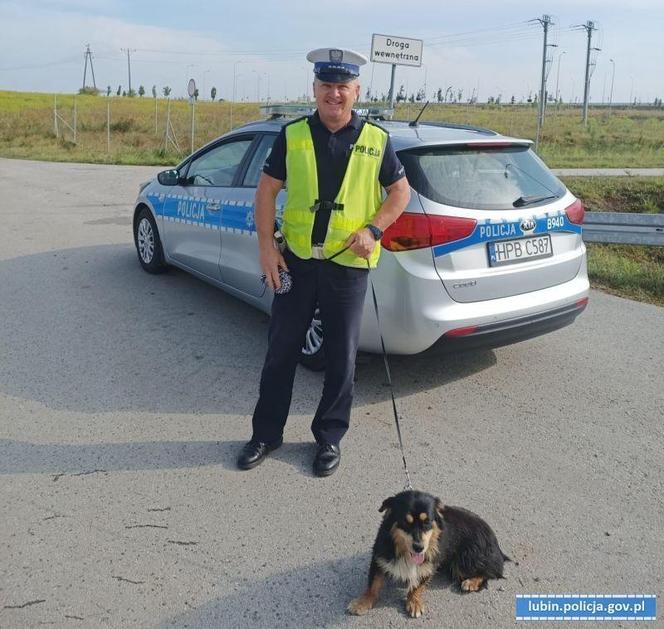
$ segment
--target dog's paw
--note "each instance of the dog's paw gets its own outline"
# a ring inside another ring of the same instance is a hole
[[[371,610],[373,606],[373,602],[369,599],[363,596],[360,596],[349,603],[347,610],[350,614],[357,615],[365,615]]]
[[[411,599],[407,599],[406,604],[406,610],[410,617],[414,618],[418,618],[425,612],[425,607],[422,601],[418,598],[413,598]]]
[[[482,587],[485,581],[484,577],[473,577],[461,581],[460,587],[463,592],[475,592],[479,591]]]

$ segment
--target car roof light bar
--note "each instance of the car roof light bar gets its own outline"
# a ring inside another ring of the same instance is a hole
[[[308,104],[273,104],[269,105],[264,105],[260,107],[262,115],[269,119],[288,118],[294,118],[304,116],[311,115],[316,111],[315,107]],[[372,119],[382,120],[391,119],[395,111],[390,108],[368,107],[364,108],[353,108],[359,116]]]

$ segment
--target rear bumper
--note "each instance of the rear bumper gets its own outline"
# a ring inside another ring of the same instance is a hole
[[[451,352],[483,347],[487,348],[498,347],[522,341],[551,332],[571,324],[587,305],[589,299],[585,298],[568,305],[539,313],[510,319],[496,323],[452,330],[444,335],[440,340],[438,344],[442,350]]]
[[[580,305],[588,296],[589,286],[584,255],[580,261],[577,275],[571,280],[555,286],[512,296],[479,302],[463,303],[451,299],[425,253],[410,254],[397,260],[395,255],[384,251],[378,269],[371,274],[376,290],[379,305],[381,326],[387,352],[394,354],[417,354],[436,344],[449,343],[450,348],[505,345],[539,335],[570,324],[583,309]],[[374,309],[369,289],[365,303],[360,338],[360,349],[369,352],[381,352]],[[448,336],[461,328],[473,328],[464,335]]]

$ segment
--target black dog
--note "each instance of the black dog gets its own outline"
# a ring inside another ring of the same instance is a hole
[[[416,491],[405,491],[384,501],[379,511],[385,513],[374,544],[366,591],[348,605],[348,612],[358,615],[364,615],[375,605],[386,576],[407,584],[406,610],[411,617],[420,617],[424,610],[423,597],[426,586],[438,569],[446,570],[463,592],[479,591],[488,579],[503,578],[503,562],[510,559],[501,551],[495,535],[489,525],[478,516],[466,509],[443,505],[439,499],[427,493]]]

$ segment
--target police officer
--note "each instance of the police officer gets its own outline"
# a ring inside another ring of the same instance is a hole
[[[317,109],[314,114],[286,124],[276,139],[257,188],[255,218],[262,266],[269,288],[280,290],[280,268],[291,273],[292,287],[288,293],[275,294],[270,322],[267,353],[261,377],[259,397],[252,420],[253,434],[238,456],[239,469],[250,469],[261,463],[269,452],[281,446],[290,404],[295,372],[305,335],[318,304],[324,332],[326,366],[323,393],[311,426],[318,447],[313,466],[315,475],[328,476],[338,468],[341,454],[339,444],[349,426],[355,364],[369,266],[376,267],[382,233],[404,211],[411,193],[403,168],[392,147],[387,132],[373,123],[362,120],[352,107],[359,98],[359,66],[367,62],[363,56],[348,50],[324,48],[308,52],[307,59],[314,63],[314,93]],[[274,241],[275,200],[286,179],[288,183],[282,228],[288,247],[282,256]],[[381,185],[387,193],[382,201]]]

